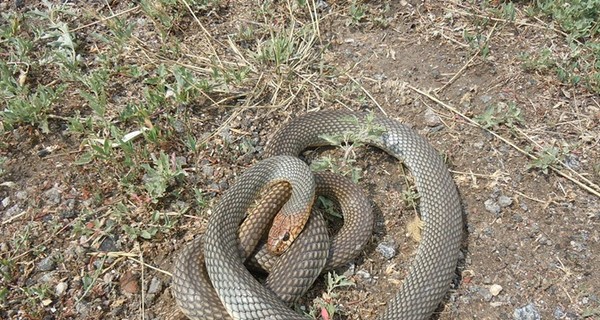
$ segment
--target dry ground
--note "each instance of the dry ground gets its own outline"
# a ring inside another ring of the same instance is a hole
[[[17,10],[18,1],[2,3],[2,46],[4,98],[25,100],[37,109],[5,102],[1,137],[0,238],[0,318],[12,319],[148,319],[182,318],[169,291],[173,255],[200,231],[215,202],[241,172],[257,160],[269,138],[283,123],[299,114],[320,109],[345,108],[383,113],[410,125],[428,139],[446,158],[463,200],[466,233],[455,282],[435,317],[441,319],[600,319],[600,98],[593,82],[568,82],[544,53],[549,47],[554,59],[571,58],[566,32],[542,14],[530,14],[533,3],[392,2],[214,1],[141,1],[135,5],[117,1],[64,4],[26,1]],[[378,216],[372,241],[352,266],[341,270],[357,286],[335,290],[339,319],[372,319],[394,292],[407,269],[415,245],[405,226],[415,213],[405,201],[408,179],[394,160],[376,149],[360,148],[352,166],[362,168],[360,186],[372,197]],[[387,261],[375,248],[381,242],[397,244],[398,255]],[[46,105],[34,97],[44,87],[60,91]],[[306,309],[323,293],[315,290],[304,300]],[[30,39],[33,45],[23,54],[18,39]],[[9,97],[10,82],[17,94]],[[128,132],[139,134],[127,142]],[[335,158],[341,153],[325,151]]]

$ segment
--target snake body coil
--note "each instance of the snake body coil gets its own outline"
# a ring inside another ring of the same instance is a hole
[[[292,184],[292,197],[282,210],[292,212],[312,195],[294,194],[300,188],[314,190],[314,182],[307,166],[295,157],[307,147],[329,144],[323,136],[341,136],[364,129],[365,124],[380,127],[384,132],[366,143],[381,148],[404,163],[413,174],[420,197],[419,209],[424,225],[421,241],[409,271],[399,291],[380,316],[379,320],[426,319],[430,317],[448,290],[456,266],[462,233],[462,221],[460,201],[455,185],[441,157],[425,140],[411,129],[390,118],[376,117],[370,122],[364,114],[341,111],[322,111],[308,114],[293,120],[274,137],[266,153],[270,157],[251,168],[238,179],[232,188],[225,193],[210,218],[203,241],[198,239],[188,246],[176,261],[173,276],[173,292],[179,305],[189,317],[194,318],[202,310],[212,310],[213,306],[208,305],[210,299],[220,300],[230,316],[236,319],[305,319],[293,311],[255,280],[238,257],[237,230],[246,211],[262,187],[270,181],[284,179]],[[190,275],[203,276],[196,270],[203,245],[206,269],[219,298],[203,298],[193,297]],[[306,264],[323,264],[316,255],[307,255]],[[221,315],[216,315],[214,319],[222,319]]]

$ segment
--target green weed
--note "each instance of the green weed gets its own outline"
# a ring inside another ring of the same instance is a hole
[[[311,169],[317,171],[329,170],[344,176],[349,176],[355,183],[359,181],[362,173],[362,169],[355,167],[356,159],[355,149],[363,146],[371,141],[375,141],[381,138],[381,136],[385,131],[382,127],[374,123],[374,114],[367,114],[367,116],[362,123],[358,118],[352,117],[345,119],[359,128],[355,131],[350,131],[343,134],[334,136],[326,135],[319,136],[333,146],[340,147],[344,152],[344,156],[336,160],[328,156],[323,157],[312,162]]]
[[[148,221],[121,223],[121,229],[128,235],[130,239],[135,240],[141,239],[148,240],[152,239],[159,233],[167,234],[174,228],[178,221],[178,217],[185,213],[189,208],[188,206],[180,207],[175,206],[176,213],[164,213],[158,210],[153,210]],[[112,215],[119,221],[130,218],[126,215],[133,213],[121,204],[122,207],[118,213],[116,212]]]
[[[335,303],[334,299],[338,298],[339,294],[335,292],[336,289],[351,286],[355,286],[354,282],[348,279],[343,275],[338,275],[334,272],[327,272],[327,283],[326,292],[323,293],[322,296],[315,299],[314,304],[309,311],[309,315],[314,319],[318,319],[323,309],[325,309],[328,315],[331,319],[335,318],[336,313],[339,313],[339,309]]]
[[[494,129],[502,125],[504,125],[509,128],[513,128],[517,125],[524,125],[524,120],[521,109],[513,102],[504,103],[503,101],[495,105],[488,106],[483,114],[475,117],[474,120],[480,124],[486,129]]]
[[[515,6],[513,2],[503,2],[498,5],[491,5],[489,1],[483,1],[479,4],[481,8],[490,12],[492,16],[505,20],[510,21],[514,21],[517,13]]]
[[[562,82],[569,85],[582,86],[595,93],[600,93],[600,42],[597,38],[600,34],[600,0],[585,1],[581,0],[571,1],[559,0],[561,1],[537,0],[529,11],[531,15],[544,15],[550,20],[558,24],[561,29],[567,34],[568,52],[567,56],[560,52],[556,52],[550,48],[543,48],[540,53],[526,53],[522,55],[523,65],[526,70],[533,70],[553,73]]]
[[[549,48],[545,48],[540,51],[535,53],[523,53],[519,55],[523,68],[528,71],[539,71],[544,72],[548,71],[558,66],[554,60],[552,52]]]
[[[343,217],[339,212],[334,202],[326,197],[320,196],[317,199],[319,207],[323,209],[323,210],[326,214],[325,217],[332,217],[340,219],[343,219]]]
[[[14,277],[13,276],[15,265],[14,261],[13,261],[9,259],[0,259],[0,275],[2,279],[3,283],[8,283],[12,281]]]
[[[5,171],[4,164],[8,158],[3,156],[0,156],[0,176],[2,176],[3,175]]]
[[[600,316],[600,308],[586,308],[588,309],[584,310],[582,314],[581,313],[582,318],[586,319],[591,318],[589,319],[593,319],[594,316]]]
[[[554,166],[558,164],[563,160],[564,160],[565,156],[568,152],[567,150],[562,150],[554,147],[550,147],[543,150],[536,155],[537,159],[533,160],[527,167],[528,170],[534,168],[541,170],[544,174],[548,174],[550,166]]]
[[[26,299],[26,303],[32,306],[44,305],[44,306],[48,305],[52,302],[51,298],[53,297],[52,289],[50,285],[46,283],[42,283],[35,285],[29,286],[22,288],[23,291],[27,297]]]
[[[284,32],[273,36],[272,38],[258,44],[256,58],[260,63],[264,64],[273,63],[277,69],[281,67],[281,66],[290,62],[297,51],[296,43],[294,38],[290,37]]]
[[[365,117],[364,122],[355,117],[348,117],[344,119],[346,121],[357,126],[357,130],[349,131],[342,134],[334,136],[326,135],[319,136],[333,146],[341,147],[344,150],[345,154],[344,158],[347,158],[353,152],[353,148],[364,146],[367,142],[379,140],[385,131],[383,127],[375,123],[375,116],[372,112]]]
[[[211,86],[205,79],[204,81],[197,79],[190,70],[179,66],[176,66],[172,68],[171,72],[175,80],[173,83],[167,84],[168,89],[172,92],[177,103],[187,104],[196,99],[200,94],[200,92],[211,92]]]
[[[402,191],[401,198],[406,206],[409,208],[416,209],[418,206],[418,202],[420,198],[420,196],[416,190],[416,186],[412,185],[411,186]]]
[[[579,40],[583,41],[591,39],[600,34],[600,1],[596,0],[557,0],[537,0],[535,3],[537,9],[542,13],[547,15],[557,22],[564,31],[569,34],[571,40]]]
[[[367,6],[359,2],[361,0],[353,0],[350,6],[349,11],[350,20],[348,21],[347,25],[353,25],[355,26],[360,24],[363,19],[365,19],[367,11]]]
[[[153,165],[147,164],[142,164],[142,168],[145,170],[144,181],[144,188],[155,204],[158,200],[164,196],[168,187],[179,179],[186,175],[181,166],[182,165],[181,161],[174,157],[171,160],[168,155],[161,151],[158,157],[153,154],[151,154]]]
[[[14,65],[12,67],[0,61],[0,94],[5,102],[5,108],[0,113],[0,118],[2,121],[3,129],[8,131],[13,129],[19,125],[29,125],[38,126],[45,133],[49,133],[48,122],[48,117],[54,103],[59,100],[66,89],[66,85],[60,85],[55,88],[40,86],[32,89],[22,81],[13,77],[13,74],[23,72],[17,70]],[[25,73],[20,74],[25,77]]]
[[[7,44],[0,42],[0,46],[8,52],[9,61],[0,61],[0,100],[4,101],[4,107],[0,113],[3,130],[11,130],[20,125],[27,125],[38,126],[44,134],[49,132],[48,119],[55,105],[62,100],[62,96],[67,88],[67,84],[59,82],[55,84],[39,83],[40,79],[31,78],[31,70],[48,69],[49,64],[74,71],[78,63],[75,41],[66,23],[60,19],[74,15],[69,6],[56,5],[46,0],[41,2],[46,10],[33,10],[25,15],[14,13],[3,13],[1,17],[10,23],[0,27],[2,38]],[[49,50],[33,50],[42,46]],[[30,20],[39,20],[39,24],[30,23]]]
[[[5,308],[9,291],[9,288],[3,286],[1,287],[0,288],[0,307]]]
[[[91,274],[85,273],[81,278],[81,283],[84,291],[80,297],[78,297],[77,302],[82,301],[89,293],[93,288],[97,281],[99,277],[103,272],[104,263],[106,262],[107,257],[105,256],[93,263],[94,267],[95,265],[95,270]]]
[[[313,161],[310,166],[313,171],[321,171],[328,170],[334,173],[349,177],[353,182],[358,183],[362,175],[362,169],[354,166],[357,162],[355,158],[349,158],[335,159],[330,156],[325,156],[320,158]]]
[[[485,58],[489,56],[490,50],[489,45],[489,41],[486,36],[480,33],[473,34],[464,29],[463,33],[463,37],[474,51],[479,51],[482,57]]]
[[[390,3],[386,1],[383,5],[383,8],[379,9],[377,15],[374,16],[372,20],[374,26],[383,29],[387,28],[392,20],[392,19],[393,18],[389,17],[390,13]]]

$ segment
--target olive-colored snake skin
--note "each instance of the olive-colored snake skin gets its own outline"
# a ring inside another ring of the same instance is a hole
[[[346,111],[323,111],[308,114],[293,120],[276,135],[266,153],[269,157],[247,170],[223,196],[211,216],[203,238],[199,237],[185,248],[175,263],[173,275],[173,292],[178,304],[188,317],[206,319],[276,319],[285,320],[305,318],[289,308],[270,291],[264,287],[248,272],[239,256],[237,233],[240,223],[259,192],[272,181],[288,181],[292,187],[292,196],[280,211],[285,212],[295,212],[313,200],[314,194],[299,193],[298,190],[314,190],[315,186],[309,169],[304,163],[295,157],[307,147],[329,144],[322,135],[339,136],[363,129],[368,121],[365,115]],[[424,224],[421,241],[409,271],[399,291],[378,318],[382,320],[413,319],[428,319],[437,307],[449,288],[456,266],[462,233],[462,219],[459,195],[443,160],[431,145],[411,129],[394,120],[383,117],[375,117],[372,124],[385,130],[381,136],[366,143],[381,148],[404,163],[413,174],[420,197],[420,213]],[[210,288],[192,290],[194,277],[209,277],[217,294],[199,297],[196,292]],[[322,264],[318,254],[308,254],[301,265]],[[206,271],[194,270],[203,259],[206,265]],[[221,303],[228,312],[223,313]]]

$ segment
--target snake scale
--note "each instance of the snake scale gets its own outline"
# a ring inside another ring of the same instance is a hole
[[[205,234],[186,246],[175,262],[174,266],[172,290],[178,304],[187,316],[193,319],[257,319],[290,320],[305,318],[292,310],[271,291],[260,284],[244,266],[239,254],[237,233],[240,224],[257,195],[272,181],[288,181],[292,187],[292,195],[280,212],[296,212],[301,207],[313,201],[314,181],[307,165],[296,157],[306,148],[330,144],[323,136],[339,136],[358,131],[369,121],[384,130],[380,136],[362,142],[380,148],[404,163],[412,173],[420,197],[419,210],[423,223],[422,238],[409,270],[398,292],[379,316],[379,320],[420,319],[429,319],[446,293],[454,275],[462,236],[462,214],[459,196],[456,187],[442,158],[428,142],[409,127],[387,117],[375,117],[370,121],[365,114],[346,111],[321,111],[309,113],[292,120],[276,134],[265,153],[266,158],[247,170],[223,196],[211,215]],[[323,265],[322,258],[319,254],[310,254],[313,244],[308,242],[308,252],[301,265]],[[202,278],[213,284],[207,286],[199,285],[196,278]],[[197,269],[204,262],[206,269]],[[298,190],[309,190],[308,194]],[[303,238],[317,237],[312,235]]]

